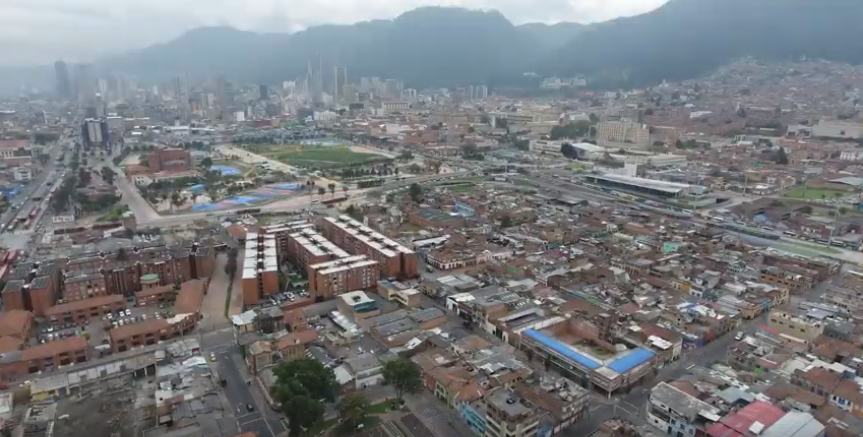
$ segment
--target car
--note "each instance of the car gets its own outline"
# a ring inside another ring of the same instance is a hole
[[[743,339],[744,338],[744,334],[742,331],[738,331],[734,338],[737,341],[739,341]]]
[[[216,357],[214,353],[211,353],[209,356],[209,358],[211,362],[215,362],[216,361]]]
[[[255,411],[255,407],[252,404],[248,403],[247,402],[246,407],[247,411],[251,412]]]
[[[124,313],[127,316],[131,316],[131,311],[130,309],[126,309]]]

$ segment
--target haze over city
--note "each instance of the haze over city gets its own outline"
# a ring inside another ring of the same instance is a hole
[[[539,4],[512,0],[451,0],[447,1],[411,0],[406,1],[378,0],[363,1],[349,0],[323,2],[303,0],[254,0],[242,2],[215,0],[157,0],[153,1],[133,0],[120,1],[96,0],[8,0],[0,3],[0,44],[13,48],[0,61],[0,66],[46,64],[60,58],[75,62],[91,62],[101,57],[168,41],[189,30],[206,26],[229,26],[244,30],[260,32],[294,32],[323,24],[347,24],[378,19],[391,19],[409,10],[424,6],[457,6],[499,11],[517,24],[533,22],[549,23],[566,22],[591,23],[647,12],[663,4],[667,0],[549,0]]]

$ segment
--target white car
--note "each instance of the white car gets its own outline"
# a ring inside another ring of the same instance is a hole
[[[738,331],[734,338],[737,341],[739,341],[743,339],[744,338],[744,334],[742,331]]]

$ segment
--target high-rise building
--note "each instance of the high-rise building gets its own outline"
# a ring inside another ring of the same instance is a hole
[[[345,87],[347,84],[347,71],[346,67],[334,67],[334,98],[345,98]]]
[[[313,104],[318,105],[323,104],[323,82],[322,61],[319,53],[316,53],[314,60],[309,60],[307,78],[309,89],[309,96]]]
[[[55,66],[56,91],[59,97],[66,99],[70,98],[72,94],[71,84],[67,64],[63,61],[58,59],[55,63]]]
[[[86,102],[92,99],[95,95],[95,81],[91,74],[89,66],[84,64],[80,64],[75,66],[75,91],[80,102]]]
[[[91,119],[87,118],[82,125],[82,136],[84,148],[88,150],[92,147],[106,146],[109,142],[109,135],[107,122],[103,119]]]
[[[267,85],[265,84],[260,84],[259,87],[259,98],[261,101],[265,101],[269,99],[269,89]]]

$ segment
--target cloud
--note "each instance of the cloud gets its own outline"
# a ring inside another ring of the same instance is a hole
[[[0,4],[0,46],[5,48],[0,65],[23,65],[37,63],[48,63],[60,58],[72,61],[86,61],[106,55],[170,40],[186,31],[200,26],[227,25],[246,30],[273,32],[292,32],[316,25],[330,23],[346,24],[375,19],[389,19],[413,8],[432,5],[457,6],[488,10],[497,9],[514,23],[575,21],[584,23],[601,21],[645,12],[656,8],[668,0],[544,0],[540,2],[522,0],[206,0],[4,0]]]

